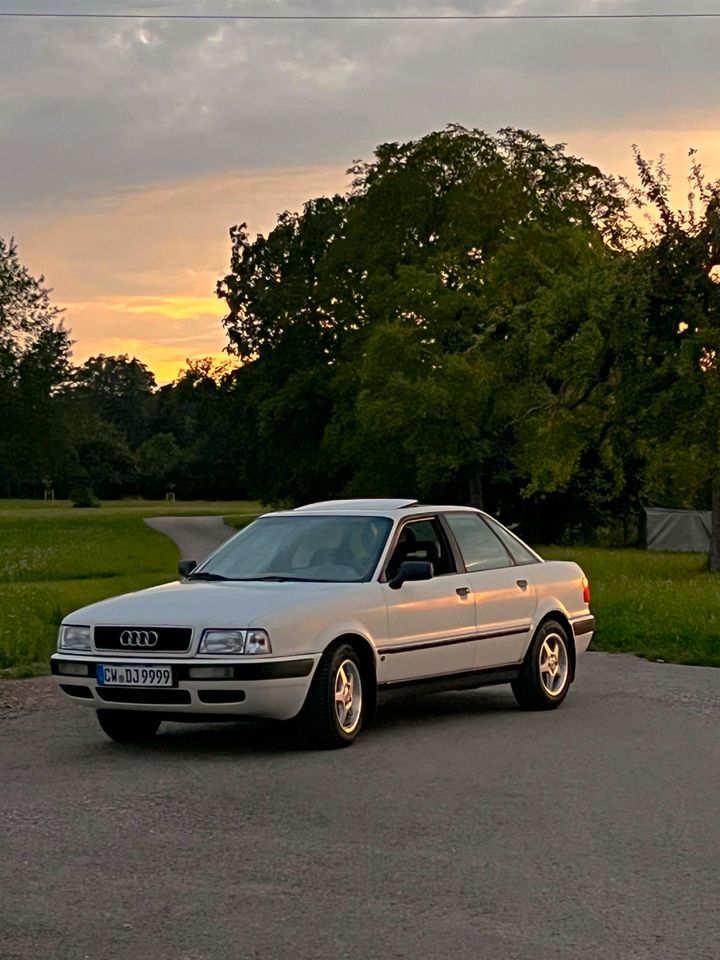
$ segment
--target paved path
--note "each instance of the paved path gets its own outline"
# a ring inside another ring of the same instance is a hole
[[[592,653],[582,659],[576,684],[562,709],[544,715],[519,712],[506,688],[394,701],[381,709],[378,724],[347,751],[320,753],[295,751],[278,726],[254,723],[224,727],[165,725],[151,746],[131,748],[112,744],[99,732],[91,712],[61,700],[29,702],[0,721],[0,954],[4,960],[335,960],[694,960],[717,960],[720,937],[720,670],[653,664],[626,657]]]
[[[150,518],[144,520],[148,525],[170,537],[179,547],[182,559],[193,559],[199,562],[237,531],[225,523],[222,517],[213,516],[195,517],[166,517]]]

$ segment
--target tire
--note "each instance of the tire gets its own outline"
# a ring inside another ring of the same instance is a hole
[[[148,741],[154,737],[160,725],[160,720],[155,714],[130,711],[108,710],[97,710],[97,719],[102,729],[109,738],[120,743],[139,743]]]
[[[359,656],[351,645],[344,643],[328,651],[321,660],[316,670],[301,716],[301,727],[303,738],[307,745],[315,749],[336,749],[350,746],[360,733],[364,722],[363,673]]]
[[[573,652],[566,628],[556,621],[548,620],[539,627],[528,650],[519,675],[511,684],[514,695],[520,707],[527,710],[549,710],[557,708],[565,698],[568,692],[572,675],[572,661]]]

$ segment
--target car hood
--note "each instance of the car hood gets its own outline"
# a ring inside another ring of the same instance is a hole
[[[257,621],[289,606],[320,602],[325,598],[334,600],[345,591],[355,591],[364,585],[359,583],[235,582],[175,582],[101,601],[75,611],[63,622],[86,625],[179,626],[210,625],[220,627],[241,627],[258,625]]]

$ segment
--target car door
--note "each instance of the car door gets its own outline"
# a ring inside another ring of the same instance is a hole
[[[475,669],[485,669],[521,661],[527,646],[537,599],[534,579],[523,566],[519,565],[506,546],[480,514],[470,511],[448,512],[444,518],[459,548],[475,598],[477,632],[478,636],[474,663]]]
[[[388,638],[378,649],[381,660],[379,678],[389,683],[460,672],[472,669],[475,656],[476,615],[472,587],[467,574],[459,573],[456,554],[450,539],[436,516],[411,518],[400,526],[381,580],[388,612]],[[406,582],[398,589],[390,588],[389,583],[404,560],[425,560],[433,563],[434,575],[431,580]]]

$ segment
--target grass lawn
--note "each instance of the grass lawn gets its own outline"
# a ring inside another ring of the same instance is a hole
[[[70,501],[57,500],[53,501],[6,499],[0,499],[0,518],[21,518],[30,512],[49,515],[53,517],[68,516],[68,517],[113,515],[120,511],[124,514],[151,517],[168,515],[185,516],[220,515],[255,516],[266,508],[254,501],[153,501],[131,498],[113,501],[103,501],[99,508],[74,508]]]
[[[593,639],[592,648],[615,652],[633,653],[653,660],[720,667],[720,574],[712,574],[706,570],[706,558],[703,554],[654,552],[631,549],[617,549],[545,547],[538,550],[545,559],[570,559],[579,563],[590,580],[592,596],[591,607],[597,621],[597,632]]]
[[[147,526],[142,518],[163,515],[222,515],[232,519],[234,526],[242,526],[262,509],[253,502],[201,503],[121,501],[93,509],[77,509],[58,501],[46,505],[39,501],[0,501],[0,676],[21,676],[47,672],[47,660],[54,648],[59,621],[73,609],[105,598],[175,579],[179,553],[171,539]]]

